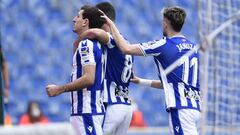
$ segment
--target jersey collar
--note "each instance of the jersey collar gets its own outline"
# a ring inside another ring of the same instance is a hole
[[[175,35],[171,37],[169,37],[169,39],[177,37],[180,37],[185,38],[185,36],[181,35]]]

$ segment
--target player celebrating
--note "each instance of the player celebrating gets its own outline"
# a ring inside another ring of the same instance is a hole
[[[77,135],[103,135],[102,127],[103,119],[105,110],[101,100],[101,95],[103,76],[103,60],[101,47],[100,43],[96,40],[92,40],[85,39],[79,43],[78,47],[75,52],[73,58],[73,67],[71,79],[73,81],[62,86],[52,85],[47,85],[46,88],[47,94],[51,97],[56,96],[64,92],[71,92],[71,114],[70,121]],[[103,15],[94,7],[84,6],[78,13],[78,15],[74,17],[73,22],[74,23],[73,30],[76,33],[80,36],[82,32],[83,32],[90,28],[101,28],[105,21],[104,19],[99,16]]]
[[[106,61],[106,73],[104,83],[104,102],[106,109],[106,114],[103,129],[104,135],[126,135],[131,121],[132,113],[131,103],[128,96],[129,91],[128,88],[132,71],[132,65],[133,59],[131,55],[125,55],[118,49],[114,40],[111,35],[106,32],[110,32],[110,29],[108,25],[105,25],[101,28],[105,30],[95,29],[90,29],[82,34],[81,38],[87,37],[92,39],[96,38],[103,43],[106,51],[107,56]],[[115,21],[115,9],[110,3],[106,2],[101,2],[95,6],[105,13],[111,20]]]
[[[156,64],[158,68],[159,74],[161,74],[161,80],[163,83],[167,108],[169,115],[170,133],[176,135],[198,135],[197,124],[200,118],[200,103],[199,74],[199,55],[198,50],[190,56],[185,56],[186,52],[187,52],[195,48],[195,44],[190,41],[181,34],[181,30],[185,20],[186,14],[184,10],[178,7],[170,7],[164,9],[162,25],[164,38],[160,40],[140,44],[130,45],[124,39],[120,34],[118,30],[114,24],[107,16],[103,16],[107,21],[112,33],[116,43],[122,52],[126,54],[134,55],[153,56]],[[181,57],[181,63],[171,72],[166,76],[164,70]]]

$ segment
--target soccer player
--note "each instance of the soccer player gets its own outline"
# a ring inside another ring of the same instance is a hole
[[[47,85],[46,88],[47,94],[51,97],[56,96],[62,93],[66,92],[70,92],[71,96],[71,113],[70,122],[74,129],[77,135],[103,135],[102,126],[105,110],[102,101],[101,96],[103,77],[104,64],[102,63],[103,59],[101,47],[100,43],[96,40],[85,39],[79,43],[78,47],[75,52],[73,58],[73,67],[71,79],[71,82],[61,86],[53,85]],[[102,15],[97,8],[93,7],[88,7],[84,6],[73,19],[74,26],[73,27],[73,31],[79,35],[83,32],[90,28],[101,28],[105,21],[104,19],[100,17]]]
[[[107,20],[107,23],[110,27],[113,36],[117,45],[123,53],[132,55],[149,56],[153,56],[159,72],[161,76],[160,78],[163,84],[165,95],[167,110],[169,114],[169,118],[170,130],[171,134],[178,135],[197,135],[198,133],[197,129],[200,116],[200,100],[199,77],[199,52],[195,50],[195,53],[188,57],[183,55],[187,52],[195,48],[195,44],[189,40],[181,34],[181,30],[185,20],[186,12],[182,8],[176,7],[169,7],[164,9],[163,14],[163,19],[162,23],[163,31],[163,35],[167,36],[159,40],[140,44],[131,45],[120,35],[118,30],[112,21],[104,15],[103,17]],[[163,70],[165,69],[181,57],[181,63],[172,71],[166,76]]]
[[[108,25],[103,25],[102,30],[98,29],[90,29],[82,34],[81,38],[85,37],[92,38],[92,39],[96,38],[103,43],[107,56],[106,61],[106,71],[104,83],[104,103],[106,108],[106,112],[105,117],[103,128],[104,135],[126,135],[131,122],[132,114],[131,102],[128,95],[129,91],[128,88],[132,72],[132,65],[133,59],[131,55],[125,55],[118,49],[114,40],[110,34],[110,29]],[[113,21],[115,21],[115,16],[116,16],[114,7],[110,3],[106,2],[103,2],[96,5],[96,7],[102,11]]]

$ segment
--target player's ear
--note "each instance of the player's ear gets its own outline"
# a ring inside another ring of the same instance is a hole
[[[163,19],[163,24],[162,22],[163,28],[165,28],[167,27],[167,23],[166,19]]]
[[[83,26],[88,26],[89,24],[89,20],[87,18],[83,20]]]

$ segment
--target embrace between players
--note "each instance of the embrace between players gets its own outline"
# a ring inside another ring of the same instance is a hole
[[[194,48],[195,44],[188,40],[180,33],[185,20],[186,14],[184,10],[178,7],[168,7],[163,10],[163,19],[162,23],[163,35],[162,39],[139,44],[130,45],[122,36],[114,24],[115,18],[115,9],[110,3],[106,2],[98,3],[95,7],[89,6],[83,6],[73,20],[73,31],[78,34],[79,39],[75,41],[74,46],[73,67],[71,77],[71,82],[61,86],[51,84],[46,86],[47,93],[51,98],[65,92],[70,92],[71,98],[71,113],[70,122],[74,130],[77,135],[126,135],[129,127],[132,115],[131,102],[128,95],[129,91],[128,88],[130,80],[135,83],[157,88],[163,88],[165,93],[166,109],[169,114],[169,121],[170,133],[173,135],[198,135],[198,124],[200,117],[200,108],[199,69],[199,55],[197,51],[190,56],[184,56],[185,53]],[[153,56],[159,72],[159,80],[149,80],[139,78],[132,74],[132,67],[133,59],[132,55],[147,56]],[[180,57],[181,61],[170,73],[165,74],[165,70]]]

